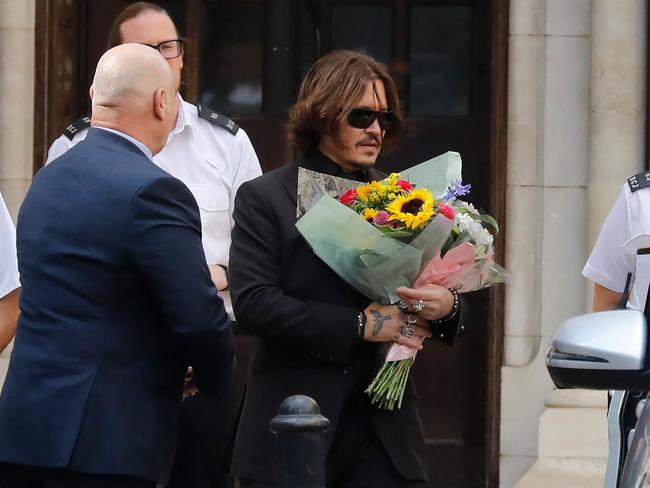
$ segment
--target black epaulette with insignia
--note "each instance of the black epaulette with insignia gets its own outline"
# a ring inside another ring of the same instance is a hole
[[[72,140],[76,133],[89,127],[90,127],[91,121],[90,116],[85,116],[78,119],[66,127],[63,133],[68,139]]]
[[[227,117],[199,104],[198,106],[198,113],[199,117],[204,119],[221,127],[225,129],[233,135],[236,135],[240,127],[233,121]]]
[[[636,191],[650,186],[650,171],[645,171],[633,176],[628,179],[628,184],[632,193]]]

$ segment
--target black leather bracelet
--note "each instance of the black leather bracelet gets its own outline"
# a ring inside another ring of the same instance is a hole
[[[451,311],[445,316],[441,318],[430,321],[433,324],[440,324],[448,321],[454,318],[458,312],[459,308],[459,300],[457,291],[453,288],[449,288],[449,290],[453,296],[453,303]]]

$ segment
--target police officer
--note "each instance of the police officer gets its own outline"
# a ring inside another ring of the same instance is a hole
[[[592,252],[583,270],[583,275],[595,282],[593,307],[594,311],[610,310],[615,308],[621,299],[625,285],[627,273],[632,273],[634,277],[634,284],[629,302],[629,308],[644,310],[649,276],[645,255],[645,249],[650,247],[650,183],[650,172],[645,171],[630,178],[623,186],[616,201],[604,223]]]
[[[259,162],[247,134],[231,120],[207,108],[194,106],[179,97],[178,113],[175,126],[168,138],[167,145],[153,158],[156,164],[185,183],[193,194],[200,209],[203,245],[212,278],[219,290],[226,290],[228,286],[227,270],[235,195],[241,183],[261,175]],[[231,483],[223,473],[227,462],[230,437],[240,395],[234,383],[232,389],[218,398],[204,396],[200,393],[185,398],[182,409],[179,445],[169,487],[198,488],[215,488]],[[116,18],[109,34],[108,47],[131,42],[146,44],[159,51],[168,61],[176,77],[179,87],[183,62],[183,43],[173,22],[166,11],[157,5],[146,2],[137,2],[125,8]],[[49,149],[47,164],[84,139],[90,122],[88,118],[82,118],[67,127],[63,135],[56,140]],[[221,293],[230,312],[228,291]]]
[[[197,107],[183,100],[179,94],[179,107],[176,125],[170,134],[165,148],[154,158],[154,162],[187,185],[197,201],[201,214],[204,250],[213,279],[219,290],[227,289],[227,269],[234,202],[236,191],[242,183],[260,175],[261,171],[259,162],[247,134],[230,119],[203,107]],[[126,7],[116,18],[109,36],[108,49],[121,43],[138,42],[157,48],[168,61],[173,70],[179,85],[183,63],[183,44],[171,19],[161,7],[145,2],[139,2]],[[87,116],[69,125],[62,136],[53,143],[48,152],[47,164],[85,138],[90,121]]]
[[[14,226],[1,194],[0,195],[0,353],[4,350],[15,334],[19,310],[18,306],[20,290],[20,286],[16,250],[16,236]]]
[[[593,311],[601,311],[624,307],[644,311],[646,307],[646,298],[650,281],[650,172],[645,171],[629,178],[623,186],[616,201],[604,223],[592,252],[583,270],[583,275],[594,282],[594,292]],[[627,392],[617,391],[612,394],[608,415],[608,423],[610,444],[605,486],[615,486],[626,454],[628,437],[636,422],[635,406],[646,395],[639,392]],[[628,273],[633,277],[631,292],[627,297],[626,285]]]

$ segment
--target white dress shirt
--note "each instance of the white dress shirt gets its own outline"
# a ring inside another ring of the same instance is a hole
[[[153,161],[153,154],[151,150],[143,143],[135,138],[125,133],[112,129],[105,127],[95,127],[95,128],[109,132],[113,133],[127,140],[136,146],[149,160]]]
[[[616,201],[602,227],[593,250],[583,270],[583,275],[606,288],[619,293],[623,292],[628,271],[633,273],[634,280],[629,299],[628,307],[638,310],[644,310],[648,283],[650,279],[650,254],[636,255],[639,249],[650,248],[650,188],[643,188],[632,192],[627,182],[623,186]]]
[[[16,239],[15,227],[3,199],[0,193],[0,299],[14,290],[20,287],[19,275],[17,262]]]
[[[208,265],[217,264],[227,266],[231,239],[230,235],[234,222],[232,217],[236,192],[242,183],[261,175],[260,165],[250,140],[244,130],[240,128],[235,135],[222,127],[199,117],[197,107],[181,99],[177,122],[163,150],[152,158],[154,163],[187,185],[198,203],[202,224],[202,241]],[[46,165],[84,139],[87,133],[87,128],[76,133],[71,141],[67,136],[60,136],[49,149]]]

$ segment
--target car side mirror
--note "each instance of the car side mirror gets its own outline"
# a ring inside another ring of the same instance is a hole
[[[647,341],[647,323],[643,313],[635,310],[613,310],[587,314],[574,317],[567,320],[559,326],[546,353],[546,366],[555,385],[560,388],[610,389],[625,390],[650,390],[650,369],[646,363]]]

